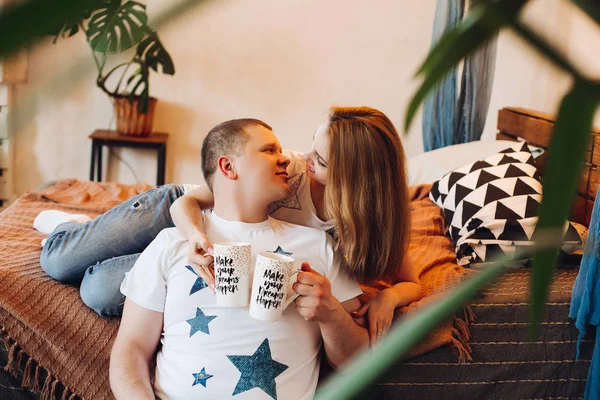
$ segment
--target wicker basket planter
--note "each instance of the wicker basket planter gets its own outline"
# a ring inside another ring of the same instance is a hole
[[[129,96],[111,96],[113,101],[115,112],[117,131],[123,135],[140,136],[147,136],[151,134],[153,125],[154,112],[157,101],[155,97],[150,97],[148,113],[144,114],[138,112],[137,107],[139,99],[137,98],[130,100]]]

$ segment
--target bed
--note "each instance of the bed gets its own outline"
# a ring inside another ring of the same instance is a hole
[[[97,215],[130,197],[147,189],[146,185],[123,185],[63,180],[23,195],[0,215],[0,280],[4,287],[0,294],[0,364],[6,368],[0,374],[0,399],[56,398],[61,399],[112,399],[108,382],[108,355],[118,327],[118,319],[102,319],[82,304],[76,287],[58,283],[46,276],[39,266],[40,242],[44,236],[33,230],[32,221],[41,210],[57,208],[68,211]],[[451,340],[428,340],[429,347],[421,345],[418,352],[423,354],[400,362],[363,394],[361,398],[449,399],[460,398],[516,399],[551,398],[582,398],[593,341],[586,339],[580,360],[575,362],[576,329],[568,319],[569,296],[577,273],[577,257],[566,260],[556,272],[539,338],[533,343],[527,342],[527,297],[529,273],[527,269],[516,269],[485,290],[453,320],[445,324],[451,333]],[[504,109],[499,114],[499,138],[522,138],[540,146],[547,146],[551,131],[542,132],[536,140],[527,137],[534,120],[553,125],[550,117],[520,109]],[[581,186],[572,219],[588,222],[594,199],[591,195],[595,171],[592,165],[593,151],[591,146],[586,184]],[[519,115],[506,124],[507,112]],[[433,283],[425,290],[436,292]]]

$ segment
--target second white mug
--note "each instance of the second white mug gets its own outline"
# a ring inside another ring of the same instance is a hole
[[[291,279],[301,270],[296,270],[294,266],[294,259],[284,255],[268,252],[262,252],[257,255],[254,271],[249,313],[251,317],[261,320],[270,321],[275,321],[281,319],[283,312],[298,295],[292,291],[292,295],[288,297],[288,287],[291,286]]]

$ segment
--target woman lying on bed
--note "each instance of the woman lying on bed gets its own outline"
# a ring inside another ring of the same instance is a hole
[[[418,277],[408,265],[407,249],[410,221],[404,150],[392,122],[380,111],[366,107],[333,107],[328,121],[319,127],[314,136],[312,151],[304,155],[294,152],[289,153],[291,160],[288,170],[291,196],[271,205],[271,215],[281,220],[325,230],[335,238],[349,273],[362,283],[386,278],[396,285],[382,291],[354,315],[358,323],[366,313],[372,343],[387,333],[396,309],[422,298]],[[215,284],[209,264],[212,258],[203,256],[211,245],[204,232],[201,210],[213,207],[213,196],[205,186],[165,185],[138,195],[89,222],[68,214],[52,211],[41,213],[35,223],[41,231],[52,232],[44,246],[41,257],[42,268],[53,278],[64,282],[81,283],[80,295],[85,303],[103,316],[117,316],[121,314],[124,300],[119,288],[125,273],[132,268],[139,255],[161,230],[175,225],[190,242],[189,263],[210,286]]]

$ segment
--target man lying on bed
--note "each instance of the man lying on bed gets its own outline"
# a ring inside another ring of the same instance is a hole
[[[249,317],[248,308],[223,308],[217,306],[215,294],[208,288],[195,291],[189,289],[202,287],[199,277],[187,267],[188,243],[175,228],[164,229],[142,254],[123,282],[121,289],[126,298],[121,325],[111,354],[110,377],[112,390],[118,399],[147,398],[222,398],[244,393],[245,398],[265,398],[265,393],[274,399],[313,398],[319,371],[319,352],[322,339],[328,360],[334,365],[343,364],[356,350],[368,344],[368,332],[355,324],[349,313],[361,307],[357,297],[361,292],[358,284],[347,276],[335,261],[333,241],[324,231],[291,224],[268,217],[266,206],[289,195],[286,170],[289,162],[272,131],[257,120],[243,120],[244,128],[239,131],[240,120],[225,122],[212,129],[204,141],[202,167],[205,178],[215,197],[215,209],[204,214],[207,233],[212,242],[241,241],[252,243],[252,254],[281,248],[303,264],[294,287],[299,296],[278,322],[263,322]],[[156,360],[156,376],[154,389],[150,382],[152,358],[160,338],[162,345]],[[276,152],[264,152],[265,145],[275,146]],[[222,143],[214,149],[206,148],[207,143]]]

